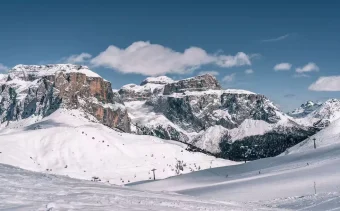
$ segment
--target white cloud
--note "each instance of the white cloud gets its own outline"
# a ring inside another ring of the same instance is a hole
[[[201,71],[200,70],[199,75],[209,74],[215,76],[219,75],[219,72],[215,71]]]
[[[330,76],[326,77],[320,77],[317,81],[310,85],[308,89],[314,91],[340,91],[340,76]]]
[[[250,69],[245,70],[245,73],[248,74],[253,74],[254,72],[254,70]]]
[[[82,54],[78,54],[72,55],[64,59],[65,62],[68,63],[75,64],[79,63],[83,63],[87,61],[92,58],[92,55],[91,55],[87,53],[80,53]]]
[[[221,66],[222,67],[230,67],[247,65],[251,65],[251,63],[250,59],[248,55],[242,52],[240,52],[233,56],[227,55],[229,56],[224,55],[220,55],[216,58],[215,58],[217,65]]]
[[[4,65],[1,63],[0,64],[0,71],[4,71],[8,70],[8,67]]]
[[[311,62],[307,64],[303,67],[300,67],[296,68],[296,72],[299,73],[303,73],[315,71],[315,72],[319,71],[319,67],[314,63]]]
[[[232,74],[224,76],[222,80],[224,82],[231,82],[235,79],[236,73],[232,73]]]
[[[273,69],[276,71],[287,71],[291,69],[292,65],[293,64],[287,63],[278,63],[280,64],[276,64]]]
[[[296,78],[304,78],[311,77],[309,75],[302,73],[296,73],[298,74],[294,74],[293,77]]]
[[[262,42],[274,42],[283,40],[289,37],[290,36],[292,35],[290,34],[285,34],[285,35],[274,38],[266,39],[267,40],[262,40]]]
[[[135,73],[154,76],[157,75],[161,75],[169,73],[174,73],[181,74],[190,72],[206,64],[215,64],[222,67],[230,67],[246,65],[252,65],[249,56],[242,52],[237,53],[235,56],[225,55],[215,55],[209,54],[203,49],[196,47],[191,47],[184,50],[184,52],[177,52],[169,48],[156,44],[152,44],[149,42],[139,41],[133,43],[125,49],[121,49],[115,46],[111,45],[107,49],[91,60],[91,63],[95,66],[102,66],[114,69],[124,73]]]

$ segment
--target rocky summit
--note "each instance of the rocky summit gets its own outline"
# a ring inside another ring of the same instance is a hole
[[[224,90],[214,76],[208,74],[157,85],[157,91],[150,91],[142,97],[130,94],[126,103],[133,125],[133,132],[140,134],[153,135],[166,139],[175,140],[189,144],[192,150],[197,150],[223,157],[237,160],[244,159],[246,151],[250,159],[272,156],[282,153],[286,148],[290,147],[316,132],[316,129],[299,123],[293,118],[280,111],[272,102],[263,95],[244,90],[228,89]],[[151,84],[144,82],[138,88],[136,93],[143,93],[150,88]],[[119,92],[124,95],[125,86]],[[268,147],[272,149],[263,149]]]
[[[199,151],[217,156],[234,160],[253,159],[278,155],[290,147],[312,135],[318,130],[311,125],[303,124],[301,121],[282,112],[268,99],[263,95],[244,90],[228,89],[223,89],[214,76],[207,74],[175,81],[165,76],[145,78],[139,85],[129,84],[116,91],[112,90],[111,83],[105,80],[85,66],[65,64],[56,64],[54,65],[17,65],[6,74],[0,75],[0,119],[2,124],[34,116],[47,117],[59,108],[72,109],[77,109],[93,117],[99,122],[111,128],[116,128],[124,132],[142,135],[152,135],[163,139],[179,141],[188,145],[188,150]]]
[[[103,124],[113,128],[117,128],[126,132],[130,132],[130,120],[128,116],[127,111],[123,103],[112,90],[111,83],[105,80],[85,66],[75,65],[19,65],[8,71],[7,75],[2,76],[0,82],[0,117],[1,123],[8,121],[23,119],[35,115],[47,116],[55,111],[59,108],[74,109],[80,109],[94,116],[97,120]]]

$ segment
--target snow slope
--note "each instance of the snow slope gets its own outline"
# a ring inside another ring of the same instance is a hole
[[[275,206],[296,209],[293,207],[299,207],[299,210],[334,210],[339,209],[340,205],[339,193],[331,194],[340,191],[340,167],[340,144],[334,144],[334,145],[317,149],[318,150],[309,151],[283,156],[258,160],[239,165],[209,169],[163,180],[152,182],[133,185],[136,188],[157,191],[175,191],[182,194],[204,197],[216,200],[251,201],[256,201],[260,203],[264,203],[270,206]],[[314,190],[314,181],[318,195],[313,198]]]
[[[268,208],[254,204],[249,204],[230,202],[220,202],[170,193],[159,193],[135,190],[129,188],[116,186],[94,182],[71,179],[71,178],[32,172],[6,165],[0,164],[0,210],[20,210],[24,211],[31,210],[41,211],[68,210],[89,210],[93,211],[98,210],[103,211],[107,210],[122,211],[146,210],[153,211],[192,210],[219,211],[231,210],[236,211],[261,210],[280,210]]]
[[[314,138],[315,140],[317,149],[318,148],[323,147],[331,145],[340,143],[340,119],[339,119],[330,124],[330,125],[304,141],[288,149],[287,150],[284,154],[289,154],[302,152],[310,150],[314,150]]]
[[[200,153],[193,153],[185,150],[187,145],[176,142],[163,140],[155,137],[121,133],[96,122],[95,118],[77,110],[66,110],[60,109],[45,118],[35,116],[19,121],[6,123],[0,127],[0,163],[8,164],[34,171],[65,175],[72,177],[90,180],[94,177],[98,177],[104,182],[109,182],[115,184],[124,184],[144,180],[153,179],[151,169],[156,168],[156,178],[158,179],[212,167],[236,164],[235,162],[219,159]]]

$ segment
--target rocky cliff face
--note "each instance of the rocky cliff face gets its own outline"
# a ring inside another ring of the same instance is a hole
[[[118,91],[123,101],[141,101],[150,99],[152,97],[163,93],[164,87],[167,83],[169,83],[173,82],[173,80],[165,76],[161,76],[159,77],[149,77],[142,81],[140,85],[133,84],[129,84],[125,85]]]
[[[281,119],[277,114],[278,109],[270,103],[268,99],[261,95],[250,93],[240,93],[224,92],[223,90],[211,91],[212,90],[199,93],[195,93],[185,92],[181,95],[164,95],[150,99],[146,104],[153,106],[155,111],[163,113],[168,119],[183,128],[187,130],[198,132],[214,125],[220,125],[228,129],[237,128],[245,119],[262,120],[269,123],[276,123]]]
[[[223,90],[216,78],[210,75],[203,75],[191,78],[173,82],[163,85],[163,93],[151,94],[139,102],[137,98],[133,101],[126,104],[132,119],[133,131],[138,134],[145,134],[157,136],[166,139],[176,140],[182,142],[188,143],[193,150],[199,150],[219,156],[232,159],[238,160],[244,155],[240,148],[242,144],[249,145],[248,149],[253,151],[253,156],[248,157],[254,159],[279,154],[286,148],[302,140],[315,132],[313,128],[309,128],[296,122],[293,118],[280,111],[272,102],[262,95],[243,90],[235,90],[231,89]],[[265,147],[277,137],[277,149],[263,151]],[[252,139],[256,140],[255,145],[260,147],[255,148],[250,145]],[[148,86],[147,82],[142,86]],[[281,143],[284,147],[278,147]],[[260,153],[254,153],[257,149]],[[286,139],[289,140],[286,144]]]
[[[0,117],[1,122],[11,121],[24,118],[28,118],[32,115],[38,115],[47,116],[59,108],[74,109],[81,109],[95,117],[100,122],[112,128],[117,128],[130,133],[130,120],[128,116],[127,111],[118,97],[113,93],[110,82],[106,81],[88,69],[87,67],[74,65],[44,65],[40,66],[20,65],[10,70],[8,76],[0,81]]]
[[[323,128],[328,126],[333,122],[340,118],[340,100],[338,99],[330,99],[322,103],[319,102],[317,103],[310,101],[309,101],[293,111],[288,113],[288,115],[295,117],[295,118],[299,123],[310,126],[312,125],[319,128]]]
[[[292,112],[288,112],[288,116],[289,115],[296,118],[303,118],[307,116],[309,114],[316,110],[322,106],[322,103],[318,102],[308,101],[307,102],[303,104],[298,108],[294,109]]]
[[[216,78],[209,74],[204,74],[206,75],[201,75],[199,76],[186,79],[177,81],[175,82],[169,83],[165,85],[163,95],[168,95],[174,93],[182,93],[186,91],[198,91],[215,90],[219,90],[222,88],[221,87],[216,79]]]

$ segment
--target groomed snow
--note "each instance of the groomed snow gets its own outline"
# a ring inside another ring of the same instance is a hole
[[[304,141],[286,150],[286,152],[282,154],[290,154],[303,152],[311,150],[314,150],[314,140],[315,138],[316,147],[319,148],[335,144],[340,143],[340,119],[338,119],[329,125],[329,126],[310,137]]]
[[[235,162],[219,159],[200,153],[193,153],[185,150],[186,145],[176,142],[163,140],[155,137],[136,135],[118,132],[94,121],[93,119],[89,120],[85,118],[85,114],[77,110],[72,111],[59,109],[55,112],[46,118],[34,117],[3,125],[0,130],[0,163],[8,164],[24,168],[30,170],[55,174],[67,175],[71,177],[90,180],[94,176],[98,177],[104,182],[109,182],[115,184],[125,184],[138,181],[153,179],[151,169],[156,168],[156,178],[159,179],[177,175],[176,170],[176,164],[180,161],[183,165],[183,171],[177,172],[182,174],[201,169],[235,164]]]
[[[317,149],[284,156],[258,160],[239,165],[208,169],[201,171],[153,182],[132,185],[132,187],[145,190],[160,191],[174,191],[181,194],[203,197],[207,199],[240,201],[243,202],[256,202],[261,204],[265,204],[269,207],[280,207],[295,210],[316,210],[320,211],[333,210],[339,210],[340,204],[340,167],[340,144],[333,144],[333,145]],[[316,188],[317,195],[313,194]]]
[[[73,179],[66,177],[32,172],[6,165],[0,164],[0,210],[20,210],[24,211],[31,210],[43,211],[66,210],[117,211],[139,211],[143,210],[154,211],[171,211],[175,210],[182,211],[196,211],[200,210],[209,211],[223,211],[228,210],[239,211],[260,210],[258,211],[273,210],[280,210],[269,208],[255,204],[230,202],[221,202],[171,193],[159,193],[136,190],[129,188],[116,186],[95,182],[85,181]]]

